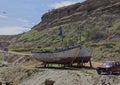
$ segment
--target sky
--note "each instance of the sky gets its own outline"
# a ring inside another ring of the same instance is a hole
[[[43,14],[48,12],[50,10],[58,8],[69,5],[79,2],[82,2],[86,0],[0,0],[0,35],[14,35],[22,33],[30,30],[34,25],[38,24],[41,20],[41,18]]]

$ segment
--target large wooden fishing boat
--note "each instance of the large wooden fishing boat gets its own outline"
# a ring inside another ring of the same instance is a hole
[[[86,62],[90,61],[91,55],[89,51],[88,50],[88,49],[83,48],[82,49],[80,45],[75,45],[77,46],[71,46],[67,48],[61,49],[57,49],[50,51],[44,50],[46,51],[40,50],[33,50],[32,53],[34,58],[39,61],[43,62],[45,64],[53,63],[60,64],[71,64],[77,62],[77,63]]]

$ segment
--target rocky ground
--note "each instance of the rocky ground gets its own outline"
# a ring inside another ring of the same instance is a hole
[[[8,63],[4,63],[7,67],[0,66],[0,73],[1,81],[8,82],[12,83],[12,85],[120,85],[120,75],[98,75],[94,69],[80,68],[71,68],[73,69],[68,68],[62,69],[64,68],[35,68],[36,65],[41,64],[37,62],[29,55],[30,56],[26,55],[9,54],[8,53],[9,57],[6,57],[6,59]],[[96,65],[97,67],[98,63],[93,63],[95,67]],[[0,53],[2,57],[3,54],[4,53]]]
[[[120,76],[114,76],[100,75],[102,76],[98,75],[91,75],[83,73],[79,72],[81,71],[69,70],[46,70],[42,72],[40,72],[29,78],[20,84],[21,85],[120,85]]]

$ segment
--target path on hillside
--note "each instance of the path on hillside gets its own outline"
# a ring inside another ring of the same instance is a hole
[[[11,51],[5,52],[7,51],[0,50],[0,52],[9,53],[19,55],[31,55],[29,56],[33,55],[31,53],[27,53],[19,52]]]
[[[8,53],[16,55],[20,55],[21,56],[20,60],[24,55],[32,56],[32,53],[27,53],[19,52],[9,51],[6,53]],[[103,63],[99,62],[92,61],[93,68],[95,68]],[[85,66],[89,67],[89,63],[86,63]],[[0,52],[4,52],[3,53],[6,51],[0,50]],[[92,74],[93,72],[92,71],[94,70],[90,71]],[[38,65],[40,65],[39,62]]]

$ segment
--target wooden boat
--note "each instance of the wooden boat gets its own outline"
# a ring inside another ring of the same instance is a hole
[[[48,51],[44,50],[46,51],[40,50],[33,50],[32,52],[33,56],[36,60],[41,61],[45,64],[44,65],[51,63],[60,64],[69,64],[78,63],[78,64],[90,61],[91,55],[90,55],[91,53],[86,49],[81,47],[81,45],[70,46],[67,48],[63,48],[63,38],[62,27],[60,27],[59,30],[59,35],[61,38],[62,44],[61,42],[62,46],[62,49],[57,49],[50,51],[50,50]]]
[[[70,46],[69,48],[59,49],[58,49],[51,51],[36,50],[33,50],[32,52],[33,56],[36,60],[41,61],[46,64],[52,63],[61,64],[71,64],[77,62],[81,62],[81,61],[86,59],[84,58],[88,58],[86,62],[88,62],[89,61],[91,57],[90,53],[87,49],[83,48],[81,48],[81,45],[77,45],[75,46]]]

